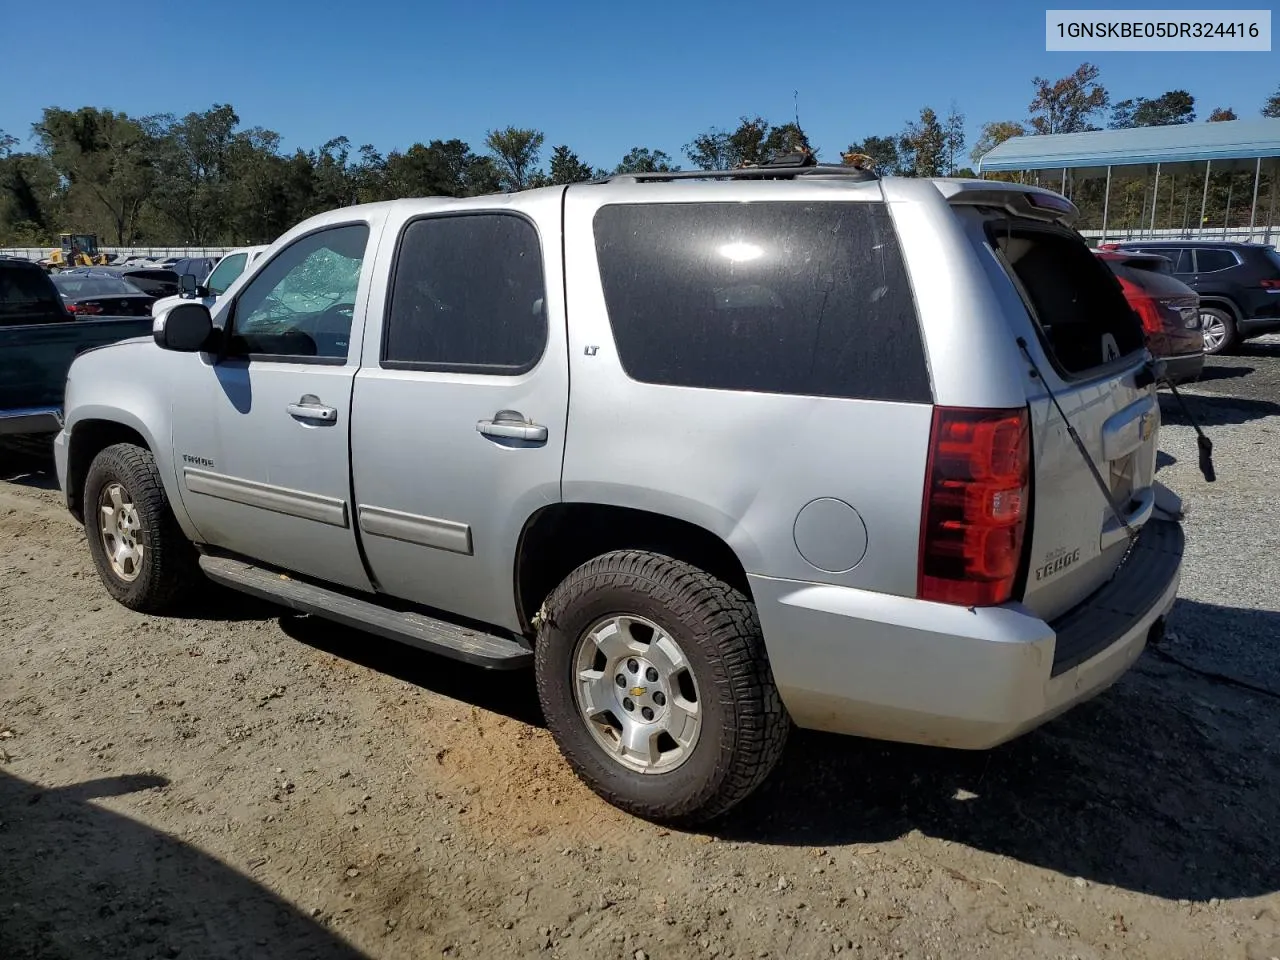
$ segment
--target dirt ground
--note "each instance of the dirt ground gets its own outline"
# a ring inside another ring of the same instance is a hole
[[[0,484],[0,950],[5,960],[68,958],[547,957],[635,960],[694,957],[1280,958],[1280,708],[1280,609],[1277,487],[1280,404],[1223,393],[1230,375],[1215,379],[1201,404],[1214,426],[1221,480],[1210,488],[1195,471],[1192,434],[1167,407],[1160,475],[1190,502],[1187,567],[1166,656],[1150,653],[1112,690],[1027,737],[989,753],[954,753],[797,733],[780,768],[755,797],[705,833],[672,832],[629,818],[598,801],[565,768],[540,720],[529,674],[492,675],[212,589],[190,618],[140,617],[108,600],[93,572],[82,533],[60,505],[46,462],[8,459],[10,482]],[[1280,347],[1250,363],[1280,365]]]

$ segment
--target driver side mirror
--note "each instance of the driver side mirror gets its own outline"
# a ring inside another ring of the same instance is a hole
[[[198,283],[194,274],[184,273],[179,275],[179,295],[185,298],[198,298],[208,296],[208,292],[202,285]]]
[[[215,338],[215,330],[209,310],[201,303],[184,302],[173,306],[157,315],[153,322],[153,337],[157,345],[164,349],[182,352],[198,352],[212,349]]]

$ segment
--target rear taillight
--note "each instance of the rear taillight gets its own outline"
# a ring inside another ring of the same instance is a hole
[[[1159,307],[1155,300],[1136,284],[1122,277],[1117,276],[1126,299],[1133,310],[1138,314],[1144,331],[1149,334],[1161,333],[1162,329],[1161,317]]]
[[[70,313],[80,315],[97,315],[103,313],[101,305],[89,303],[68,303],[67,308]]]
[[[1262,279],[1259,284],[1262,289],[1273,290],[1280,290],[1280,279]]]
[[[994,410],[934,407],[920,542],[918,596],[925,600],[971,606],[997,605],[1010,600],[1020,565],[1030,494],[1030,437],[1026,409]]]

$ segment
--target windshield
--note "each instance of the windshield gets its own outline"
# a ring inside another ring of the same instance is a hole
[[[125,295],[144,295],[140,289],[124,280],[110,278],[66,276],[56,276],[52,278],[55,286],[64,297],[78,298],[100,296]]]

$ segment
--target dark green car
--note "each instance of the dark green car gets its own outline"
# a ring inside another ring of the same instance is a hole
[[[66,375],[74,356],[90,348],[150,333],[152,317],[98,317],[80,320],[68,312],[50,278],[37,264],[18,259],[0,258],[0,435],[52,433],[59,429]]]

